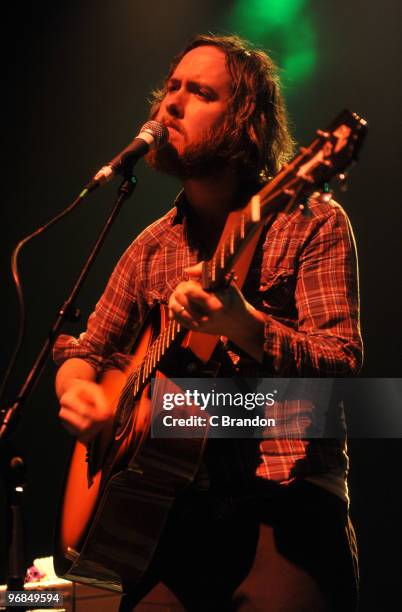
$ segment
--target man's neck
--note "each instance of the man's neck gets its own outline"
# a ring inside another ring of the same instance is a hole
[[[228,214],[233,208],[236,203],[236,198],[238,191],[238,180],[234,172],[229,168],[219,173],[219,176],[211,176],[200,179],[186,179],[183,183],[184,190],[187,200],[191,207],[194,218],[203,225],[208,224],[221,226]]]

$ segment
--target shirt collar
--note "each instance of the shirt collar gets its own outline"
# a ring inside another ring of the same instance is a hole
[[[182,223],[185,217],[188,217],[189,209],[189,204],[185,194],[184,189],[181,190],[176,197],[174,201],[174,205],[176,208],[176,212],[174,216],[173,214],[172,221],[172,225],[179,224],[177,223]]]

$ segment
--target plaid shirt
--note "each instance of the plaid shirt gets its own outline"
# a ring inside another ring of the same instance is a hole
[[[266,315],[264,357],[262,367],[233,345],[228,348],[242,375],[293,377],[345,377],[359,372],[362,358],[362,345],[359,326],[359,306],[356,253],[353,235],[346,214],[338,204],[316,193],[304,210],[297,209],[288,214],[280,213],[263,238],[255,254],[243,291],[247,300]],[[152,305],[158,302],[167,302],[171,293],[183,277],[183,269],[204,259],[202,247],[190,233],[185,213],[186,207],[184,196],[180,195],[176,201],[176,207],[144,230],[124,253],[111,276],[104,293],[88,321],[87,330],[77,338],[60,335],[54,347],[54,360],[59,364],[70,358],[80,358],[87,361],[99,372],[108,368],[124,368],[136,331]],[[260,442],[258,464],[254,471],[257,476],[283,483],[298,477],[313,477],[330,473],[344,477],[348,465],[344,443],[332,440],[281,439],[277,437]],[[291,429],[292,414],[297,410],[293,402],[284,402],[282,416]]]

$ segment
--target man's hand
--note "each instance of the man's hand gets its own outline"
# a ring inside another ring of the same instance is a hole
[[[257,360],[262,361],[264,330],[264,315],[247,302],[239,289],[232,283],[227,289],[211,293],[204,291],[199,281],[201,274],[202,263],[185,270],[191,280],[180,282],[169,298],[169,316],[190,330],[227,337]]]
[[[113,419],[114,414],[114,410],[108,403],[102,388],[99,384],[91,381],[78,379],[74,379],[70,381],[67,389],[60,398],[61,410],[60,408],[59,416],[65,428],[82,442],[87,443],[93,439],[96,435],[105,425]]]

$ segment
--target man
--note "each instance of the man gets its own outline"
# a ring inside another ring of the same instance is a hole
[[[361,360],[356,263],[352,236],[345,214],[338,205],[318,196],[310,199],[308,216],[300,210],[278,216],[260,243],[242,292],[233,285],[217,293],[204,292],[199,281],[199,262],[212,257],[229,212],[244,205],[269,177],[277,172],[293,150],[275,67],[265,54],[248,48],[238,37],[197,36],[174,61],[163,89],[156,93],[150,116],[169,127],[169,145],[149,155],[149,163],[156,169],[177,175],[184,185],[175,208],[142,232],[122,257],[88,323],[88,330],[77,339],[61,335],[54,350],[57,363],[64,362],[57,373],[56,388],[61,405],[60,418],[67,429],[86,443],[113,417],[96,377],[107,368],[123,367],[135,331],[154,301],[168,302],[170,316],[191,330],[228,338],[225,354],[240,375],[300,377],[348,376],[359,371]],[[165,583],[188,610],[258,610],[295,612],[356,609],[356,545],[347,514],[346,455],[343,445],[332,440],[271,439],[262,442],[210,440],[197,481],[178,499],[139,595],[123,598],[121,610],[131,609],[159,580]]]

